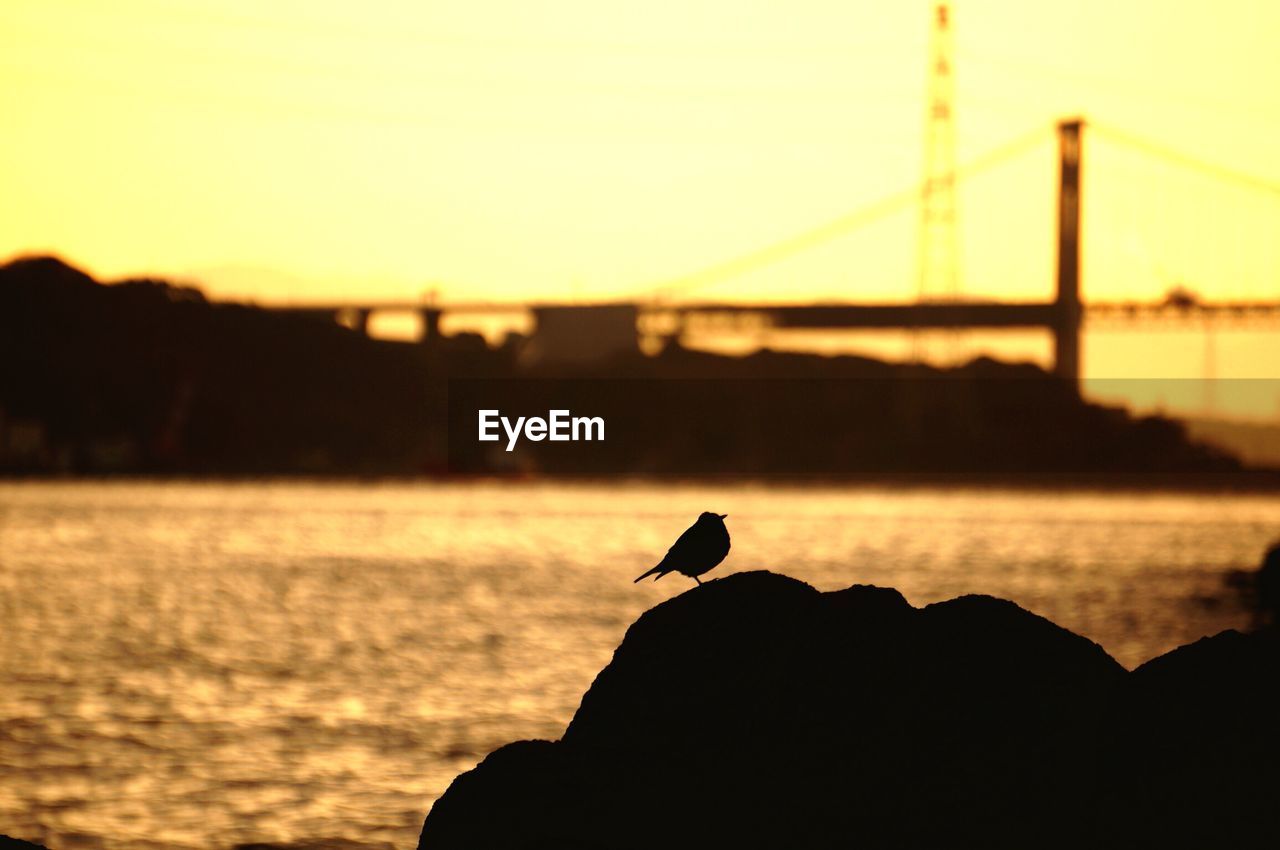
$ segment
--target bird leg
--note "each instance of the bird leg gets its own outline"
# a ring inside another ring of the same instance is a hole
[[[699,586],[702,584],[700,580],[697,576],[694,576],[695,581]]]

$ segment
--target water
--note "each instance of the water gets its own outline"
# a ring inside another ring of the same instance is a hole
[[[638,613],[692,584],[681,577],[632,585],[701,510],[727,512],[735,549],[713,576],[762,567],[788,573],[826,590],[864,582],[896,586],[916,605],[970,592],[998,594],[1093,638],[1129,667],[1187,641],[1247,622],[1247,613],[1222,583],[1229,570],[1253,568],[1280,527],[1280,496],[1080,491],[661,485],[58,482],[0,484],[0,677],[0,832],[44,841],[54,848],[227,848],[241,842],[346,839],[377,847],[413,848],[424,812],[455,776],[510,739],[559,736],[592,679]]]

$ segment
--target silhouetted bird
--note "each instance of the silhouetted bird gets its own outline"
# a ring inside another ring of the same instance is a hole
[[[704,511],[695,523],[680,536],[659,564],[637,578],[636,582],[656,573],[655,581],[670,572],[677,572],[693,578],[700,585],[699,576],[714,568],[725,558],[730,548],[730,536],[723,521],[727,516]]]

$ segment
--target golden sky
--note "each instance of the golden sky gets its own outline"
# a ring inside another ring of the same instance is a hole
[[[0,256],[51,250],[105,278],[146,273],[191,277],[215,294],[270,301],[357,297],[416,297],[432,285],[447,299],[600,298],[633,294],[826,222],[920,181],[929,4],[839,0],[622,2],[607,0],[363,0],[6,0],[0,7]],[[1280,4],[1265,0],[1032,2],[960,0],[956,4],[957,159],[962,163],[1038,128],[1044,139],[1027,154],[965,185],[959,197],[964,292],[997,297],[1043,297],[1051,291],[1053,167],[1050,126],[1075,113],[1223,166],[1280,183]],[[1090,136],[1086,142],[1085,295],[1101,298],[1158,297],[1178,283],[1221,297],[1275,297],[1280,290],[1280,197],[1223,188]],[[773,267],[692,293],[715,298],[911,298],[915,287],[915,213],[909,211]]]

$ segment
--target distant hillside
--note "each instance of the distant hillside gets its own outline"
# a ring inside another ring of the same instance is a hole
[[[1198,417],[1186,420],[1185,425],[1188,434],[1192,439],[1215,446],[1238,457],[1248,466],[1275,469],[1280,469],[1280,424],[1203,418]]]
[[[415,347],[371,340],[338,326],[244,307],[211,304],[197,291],[154,280],[133,280],[105,286],[54,258],[32,258],[0,267],[0,407],[8,427],[8,462],[11,467],[86,472],[115,470],[156,472],[263,473],[302,471],[402,471],[420,461],[427,416],[423,387],[424,363]]]
[[[492,350],[473,334],[443,338],[433,346],[371,339],[334,323],[236,305],[212,304],[198,291],[156,280],[133,280],[105,285],[55,258],[37,257],[0,266],[0,469],[12,472],[235,474],[414,474],[426,472],[487,473],[517,469],[546,474],[865,474],[1226,473],[1240,468],[1226,453],[1190,442],[1178,423],[1081,402],[1072,389],[1035,367],[980,360],[952,371],[889,364],[869,359],[761,351],[747,357],[723,357],[670,345],[657,357],[628,354],[585,368],[517,372],[519,341]],[[609,439],[586,450],[577,444],[529,443],[517,458],[475,441],[476,393],[542,410],[570,402],[610,421]],[[485,377],[485,384],[448,380]]]

